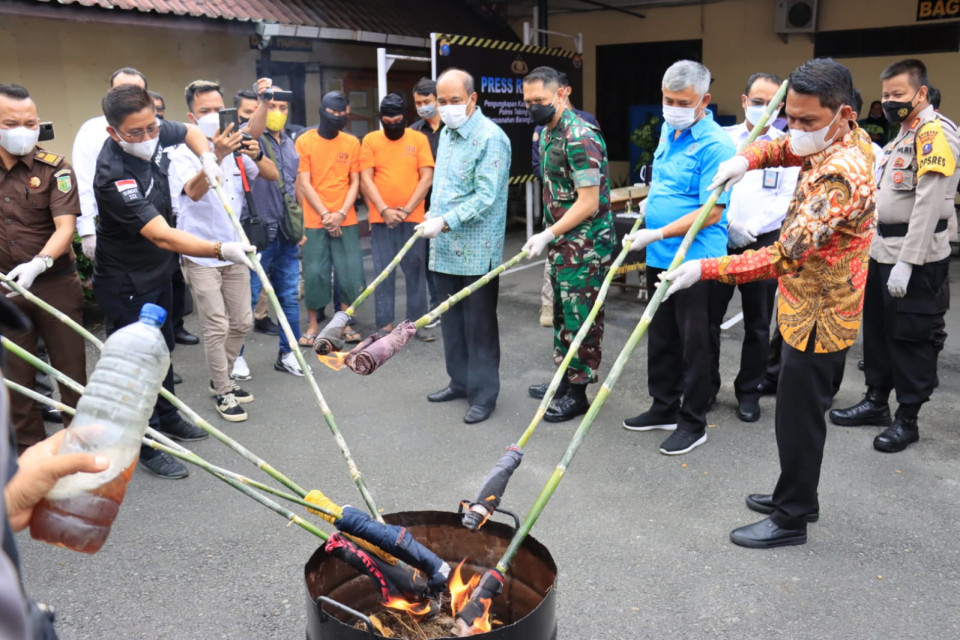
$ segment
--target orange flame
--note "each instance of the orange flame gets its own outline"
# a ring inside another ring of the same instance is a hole
[[[329,355],[324,355],[318,354],[317,357],[320,362],[335,371],[340,371],[345,365],[345,361],[349,352],[334,352]]]
[[[399,610],[408,612],[412,615],[417,617],[425,615],[431,611],[431,607],[429,602],[418,604],[412,603],[400,598],[390,597],[387,601],[383,602],[383,606]]]
[[[459,612],[468,603],[473,592],[480,583],[481,577],[479,573],[473,575],[465,584],[461,575],[461,570],[466,558],[456,568],[449,582],[449,588],[451,595],[451,609],[454,619]],[[466,635],[472,635],[491,631],[490,610],[492,603],[490,599],[486,598],[480,600],[484,606],[484,614],[476,619]]]

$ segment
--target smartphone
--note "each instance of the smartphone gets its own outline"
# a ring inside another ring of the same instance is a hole
[[[220,132],[225,131],[227,126],[232,123],[234,125],[232,132],[236,132],[239,126],[238,117],[238,112],[236,108],[232,108],[226,109],[226,108],[219,111],[219,118]]]
[[[268,89],[264,94],[264,99],[283,102],[291,102],[293,98],[293,91],[288,91],[276,90]],[[268,93],[271,97],[267,98]]]
[[[54,128],[52,122],[39,122],[39,128],[40,132],[38,141],[48,141],[54,139]]]

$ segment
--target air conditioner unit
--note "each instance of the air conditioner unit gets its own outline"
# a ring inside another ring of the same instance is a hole
[[[775,0],[774,32],[778,34],[791,34],[814,33],[816,29],[816,19],[819,0]]]

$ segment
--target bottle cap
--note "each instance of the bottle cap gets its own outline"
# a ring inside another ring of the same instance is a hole
[[[158,327],[162,326],[167,316],[167,311],[162,307],[158,305],[150,303],[145,303],[141,309],[139,318],[141,322]]]

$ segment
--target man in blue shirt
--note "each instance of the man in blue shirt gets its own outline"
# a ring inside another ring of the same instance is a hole
[[[447,69],[437,80],[438,109],[445,125],[438,146],[430,210],[422,227],[424,238],[431,239],[428,268],[434,272],[438,291],[443,299],[476,281],[502,261],[511,155],[510,140],[498,126],[483,115],[478,105],[472,75],[458,69]],[[497,308],[499,281],[494,279],[447,312],[441,327],[449,385],[427,397],[430,402],[444,402],[465,397],[471,405],[463,420],[469,424],[485,421],[494,409],[499,392],[499,365],[500,353]]]
[[[682,60],[675,63],[665,72],[662,83],[664,122],[658,147],[654,154],[653,177],[646,207],[646,228],[624,237],[633,241],[633,249],[647,248],[647,289],[652,291],[676,254],[684,236],[710,195],[709,186],[720,163],[734,155],[735,148],[728,135],[714,120],[709,105],[710,74],[707,68],[694,61]],[[711,349],[709,316],[712,282],[701,282],[672,296],[661,304],[648,330],[648,390],[654,401],[649,411],[622,422],[625,429],[636,431],[665,430],[674,432],[661,444],[659,451],[667,455],[683,454],[706,442],[706,416],[711,400],[711,392],[706,377],[710,369]],[[728,196],[724,194],[708,216],[701,231],[697,234],[686,255],[687,260],[726,255],[728,236],[724,211]]]

